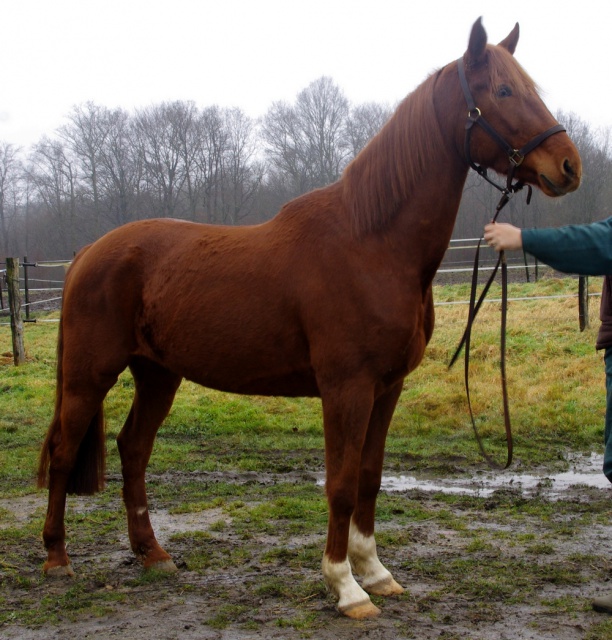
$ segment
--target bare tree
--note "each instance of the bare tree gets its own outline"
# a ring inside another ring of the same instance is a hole
[[[61,142],[44,137],[35,147],[30,157],[28,169],[28,175],[48,213],[53,222],[52,228],[59,249],[63,255],[69,255],[75,249],[78,235],[76,226],[77,218],[77,174],[75,162],[67,153]]]
[[[254,136],[254,122],[239,109],[235,108],[224,110],[225,138],[225,151],[223,161],[223,201],[222,206],[223,222],[229,224],[236,224],[251,213],[254,196],[261,183],[264,169],[262,164],[255,161],[257,151]]]
[[[21,163],[18,157],[19,149],[10,143],[0,142],[0,249],[2,249],[3,257],[10,256],[9,252],[12,247],[9,237],[9,230],[10,222],[16,217],[19,205],[19,186],[22,168]]]
[[[330,78],[324,76],[313,82],[304,90],[297,95],[296,108],[303,134],[307,142],[308,156],[310,160],[310,169],[314,186],[323,186],[338,179],[350,155],[349,145],[347,144],[346,129],[349,112],[349,103],[340,89]]]
[[[222,110],[217,106],[209,106],[201,113],[198,124],[198,138],[197,153],[195,161],[199,200],[198,207],[203,217],[203,221],[211,223],[218,221],[217,216],[221,208],[221,202],[223,171],[223,158],[227,142]]]
[[[307,168],[308,164],[308,155],[303,142],[298,119],[294,108],[285,102],[275,102],[265,115],[261,132],[263,140],[266,146],[265,150],[276,187],[281,188],[287,193],[282,196],[285,199],[308,191],[310,184]]]
[[[169,217],[176,217],[180,193],[186,179],[185,142],[189,135],[189,129],[194,126],[196,111],[193,103],[173,102],[143,109],[137,114],[134,126],[139,153],[143,161],[144,172],[143,178],[150,192],[155,208],[154,214]]]
[[[95,237],[100,236],[101,224],[100,220],[102,207],[99,183],[100,175],[100,154],[107,135],[107,124],[103,116],[104,108],[89,102],[83,105],[74,106],[68,117],[69,123],[59,128],[58,133],[65,142],[69,151],[78,162],[82,181],[84,199],[82,205],[91,204],[92,208],[91,216],[93,220]]]
[[[368,142],[382,127],[393,113],[393,111],[389,106],[371,102],[355,106],[351,109],[347,124],[347,135],[352,157],[355,157],[365,146]]]
[[[262,137],[266,145],[266,152],[272,171],[277,174],[276,182],[284,182],[289,197],[337,180],[350,157],[351,149],[347,134],[347,123],[349,112],[349,102],[330,78],[324,76],[315,81],[298,94],[295,105],[280,102],[274,103],[263,119]]]
[[[137,214],[137,193],[143,170],[143,162],[137,154],[137,146],[134,141],[131,119],[128,113],[122,109],[109,110],[105,109],[102,115],[105,125],[106,134],[100,152],[101,177],[100,184],[105,197],[110,226],[115,226],[126,223],[134,218]]]
[[[190,199],[194,196],[198,197],[196,212],[208,223],[218,223],[235,224],[250,214],[255,191],[259,186],[263,172],[263,166],[256,161],[257,148],[253,120],[245,115],[240,109],[222,109],[217,106],[210,106],[201,113],[198,123],[197,132],[193,140],[193,147],[196,153],[192,161],[190,176],[190,187],[187,192]]]
[[[583,177],[581,187],[561,203],[562,207],[557,207],[556,217],[565,223],[587,223],[609,216],[609,206],[604,196],[609,192],[612,172],[612,149],[610,143],[610,130],[599,132],[595,130],[587,123],[574,114],[557,112],[557,119],[565,125],[568,133],[578,148],[582,159],[583,171]]]

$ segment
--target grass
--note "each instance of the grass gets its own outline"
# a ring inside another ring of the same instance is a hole
[[[122,580],[105,554],[127,546],[120,494],[120,464],[113,442],[129,409],[134,388],[130,376],[124,373],[106,401],[109,482],[106,491],[85,500],[70,497],[66,521],[72,552],[80,561],[78,581],[58,590],[41,579],[43,506],[36,507],[24,522],[8,506],[12,500],[41,498],[33,484],[40,445],[53,411],[56,324],[26,325],[27,364],[16,368],[7,354],[0,363],[0,499],[10,501],[0,507],[0,626],[16,622],[29,626],[110,615],[119,607],[134,607],[151,592],[161,598],[201,592],[212,575],[233,570],[245,576],[227,593],[213,582],[203,617],[210,628],[261,629],[265,623],[251,618],[250,602],[253,596],[274,626],[293,630],[301,637],[316,637],[321,624],[320,605],[327,600],[320,578],[320,559],[328,515],[323,490],[312,481],[312,472],[323,472],[324,462],[320,402],[316,400],[233,396],[183,383],[169,417],[160,431],[148,471],[149,505],[180,518],[209,513],[207,527],[173,533],[167,542],[178,565],[189,572],[170,578],[149,574]],[[381,494],[378,505],[379,543],[405,580],[430,586],[420,595],[405,594],[401,604],[413,603],[417,610],[444,622],[449,600],[458,599],[473,621],[499,618],[503,606],[528,606],[547,585],[576,590],[594,579],[604,583],[612,569],[586,549],[568,552],[560,560],[558,552],[581,532],[610,523],[609,500],[551,502],[507,489],[487,498],[458,495]],[[517,464],[562,469],[569,454],[601,450],[605,404],[603,365],[594,348],[597,329],[597,302],[591,304],[591,328],[579,333],[576,299],[511,302],[508,320],[508,379]],[[447,364],[465,327],[466,306],[443,305],[436,307],[437,327],[421,366],[408,377],[389,434],[385,467],[387,473],[424,469],[440,473],[483,468],[467,412],[461,363],[449,372]],[[474,412],[487,449],[501,461],[505,454],[498,364],[499,305],[491,302],[483,307],[473,334],[471,385]],[[550,279],[535,284],[511,285],[511,297],[575,294],[577,281]],[[577,615],[583,606],[577,599],[547,591],[537,604],[550,614]],[[436,288],[435,299],[443,303],[468,296],[461,285]],[[604,620],[588,629],[588,638],[612,638],[612,627]],[[0,326],[0,355],[10,351],[10,330]],[[415,637],[397,621],[399,637]],[[437,530],[436,546],[422,538]],[[162,474],[173,470],[183,472],[169,480]],[[601,280],[592,279],[591,289],[598,292]],[[410,550],[421,545],[426,550],[415,555]]]

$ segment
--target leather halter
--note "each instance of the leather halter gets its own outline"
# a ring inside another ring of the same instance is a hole
[[[468,114],[465,126],[466,133],[464,146],[466,158],[476,172],[503,193],[504,189],[489,179],[486,168],[478,165],[472,160],[470,149],[471,134],[474,124],[478,124],[505,152],[511,165],[508,174],[506,188],[509,192],[516,192],[525,185],[519,181],[513,185],[514,172],[522,163],[526,155],[532,151],[549,137],[557,133],[567,131],[563,125],[558,124],[537,135],[520,149],[516,149],[503,138],[483,116],[481,111],[476,105],[468,84],[465,72],[465,66],[463,58],[458,59],[458,72],[461,85],[468,108]]]
[[[476,303],[480,247],[483,239],[482,236],[477,244],[472,280],[468,318],[465,331],[448,367],[453,365],[465,345],[464,375],[467,399],[472,425],[480,451],[490,466],[497,469],[506,469],[511,465],[513,453],[513,442],[509,412],[505,365],[507,302],[507,266],[504,251],[500,252],[496,265]],[[507,458],[505,466],[498,465],[485,450],[476,426],[471,403],[469,385],[469,356],[472,325],[501,264],[502,279],[501,331],[500,340],[500,365],[507,449]],[[485,118],[475,103],[467,81],[463,58],[459,58],[458,63],[459,78],[468,108],[468,114],[465,126],[465,156],[471,167],[482,177],[500,191],[502,195],[492,219],[494,223],[500,212],[514,194],[524,187],[525,183],[519,180],[513,184],[514,174],[526,156],[550,136],[567,130],[562,125],[558,124],[537,135],[520,149],[514,148],[497,132]],[[474,124],[478,124],[506,153],[510,166],[505,187],[501,187],[488,177],[486,168],[476,164],[471,157],[470,149],[471,135]],[[528,192],[527,205],[531,197],[531,185]]]

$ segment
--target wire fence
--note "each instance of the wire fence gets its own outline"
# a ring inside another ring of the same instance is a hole
[[[19,278],[20,307],[24,315],[22,322],[57,322],[56,319],[31,318],[31,311],[49,311],[59,309],[64,282],[64,274],[71,261],[67,260],[53,260],[37,262],[31,262],[25,257],[19,264],[20,271]],[[0,265],[0,281],[0,325],[11,324],[3,319],[10,317],[10,310],[8,306],[8,295],[6,277],[7,271],[5,262]],[[36,273],[36,277],[32,277],[32,269],[42,269],[44,273]],[[51,273],[50,277],[42,277],[45,273]]]

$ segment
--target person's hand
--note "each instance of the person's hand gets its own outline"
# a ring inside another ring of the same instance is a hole
[[[484,238],[488,245],[493,248],[498,252],[512,250],[518,250],[522,249],[522,237],[520,229],[508,223],[490,223],[485,226]]]

